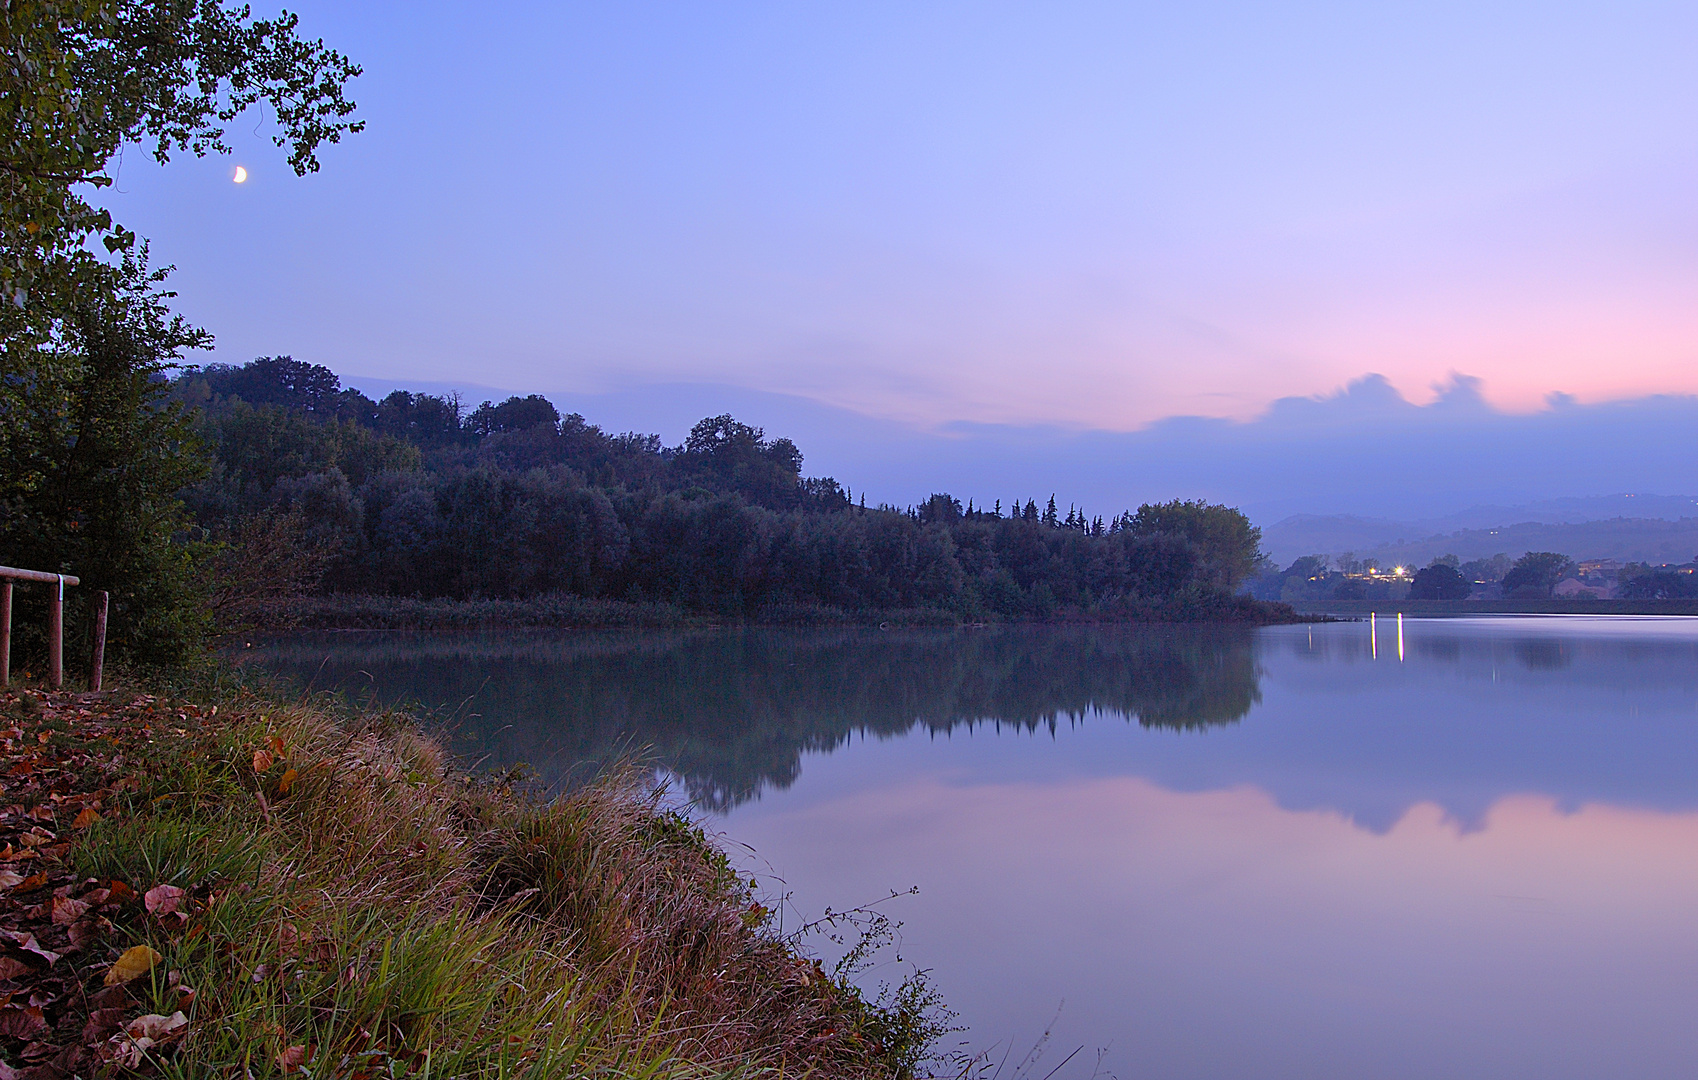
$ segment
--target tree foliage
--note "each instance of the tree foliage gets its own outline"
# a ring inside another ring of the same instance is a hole
[[[1526,552],[1501,579],[1504,596],[1522,599],[1549,597],[1555,585],[1574,572],[1575,563],[1566,555],[1554,552]]]
[[[124,260],[124,288],[114,296],[93,298],[71,311],[62,343],[70,355],[53,393],[24,396],[25,413],[12,413],[12,467],[0,482],[0,550],[25,567],[79,575],[84,599],[101,589],[112,593],[110,639],[115,653],[149,661],[175,661],[193,647],[205,625],[199,585],[192,564],[193,547],[180,541],[189,525],[178,493],[207,472],[196,435],[181,405],[164,403],[164,373],[204,337],[168,313],[156,282],[140,256]],[[82,605],[72,605],[68,632],[74,641],[82,629]],[[26,615],[19,623],[31,637],[40,620]],[[44,597],[26,589],[19,597],[33,607]]]
[[[160,273],[149,272],[135,236],[89,199],[111,182],[107,166],[125,144],[147,142],[160,163],[175,153],[225,153],[224,127],[247,109],[263,102],[278,123],[275,139],[298,174],[318,170],[318,148],[360,128],[343,88],[359,69],[321,43],[299,39],[294,15],[256,21],[248,9],[209,0],[12,0],[0,9],[0,454],[8,463],[0,505],[8,551],[99,580],[110,574],[150,574],[159,589],[133,582],[118,588],[127,598],[116,649],[159,658],[186,645],[196,618],[182,586],[191,549],[181,543],[170,493],[199,468],[177,413],[161,410],[157,382],[183,351],[210,339],[169,316]]]
[[[242,369],[212,369],[179,377],[173,393],[202,406],[202,429],[218,457],[212,473],[190,496],[203,521],[234,535],[249,514],[294,515],[329,558],[325,581],[331,590],[458,598],[517,598],[549,592],[671,603],[736,618],[805,606],[855,611],[933,607],[966,618],[1029,619],[1069,612],[1150,611],[1182,597],[1199,610],[1230,595],[1257,559],[1257,531],[1235,510],[1198,502],[1146,507],[1106,523],[1070,506],[1064,519],[1053,496],[1042,514],[1031,499],[1017,517],[981,510],[941,492],[917,508],[856,507],[835,478],[802,476],[803,455],[794,443],[724,415],[703,419],[676,448],[648,435],[609,434],[575,414],[563,418],[540,396],[485,404],[464,418],[455,401],[400,391],[378,404],[341,387],[327,368],[311,374],[263,360]],[[270,378],[320,387],[314,398],[336,408],[281,403],[292,390],[256,388],[251,380]]]
[[[1457,567],[1448,563],[1436,560],[1430,565],[1420,570],[1415,574],[1409,593],[1410,599],[1439,600],[1459,600],[1468,598],[1472,590],[1472,583],[1463,577]]]

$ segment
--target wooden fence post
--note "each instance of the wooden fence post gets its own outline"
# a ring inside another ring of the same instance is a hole
[[[55,590],[49,602],[48,641],[50,683],[55,690],[61,688],[63,681],[63,603],[65,586],[81,584],[78,577],[61,573],[27,570],[0,565],[0,686],[9,686],[11,613],[14,581],[30,581],[55,585]]]
[[[100,590],[96,604],[90,678],[90,690],[98,692],[102,689],[103,665],[109,606],[109,592]]]
[[[49,657],[50,683],[53,689],[61,689],[63,681],[63,604],[64,582],[63,575],[57,575],[58,579],[53,596],[49,604]]]
[[[8,578],[0,582],[0,688],[9,688],[10,683],[9,672],[11,644],[11,625],[13,590],[13,581]]]

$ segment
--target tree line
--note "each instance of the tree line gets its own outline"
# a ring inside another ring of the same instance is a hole
[[[1407,598],[1421,600],[1464,600],[1482,588],[1487,596],[1521,600],[1550,599],[1559,583],[1580,573],[1579,565],[1566,553],[1529,551],[1513,561],[1504,553],[1465,562],[1454,555],[1441,555],[1409,577]],[[1400,584],[1388,578],[1364,574],[1376,568],[1371,560],[1358,560],[1348,553],[1334,560],[1320,555],[1299,557],[1283,571],[1264,571],[1249,583],[1254,596],[1290,601],[1399,599],[1392,593]],[[1643,562],[1626,564],[1614,573],[1616,599],[1665,599],[1698,598],[1698,573],[1677,568],[1653,567]]]
[[[609,433],[535,395],[467,408],[452,398],[398,390],[378,402],[347,388],[326,368],[280,357],[181,373],[170,385],[170,399],[191,413],[211,457],[209,472],[184,493],[192,517],[207,534],[235,547],[284,534],[313,590],[462,599],[517,598],[554,592],[631,601],[657,601],[735,619],[801,606],[859,612],[932,607],[971,621],[1040,619],[1069,614],[1129,615],[1165,607],[1246,617],[1258,611],[1232,595],[1259,560],[1259,532],[1237,510],[1197,501],[1146,505],[1108,521],[1033,498],[982,508],[941,493],[914,507],[868,506],[834,478],[804,476],[802,451],[792,442],[725,415],[703,419],[677,447],[651,435]]]

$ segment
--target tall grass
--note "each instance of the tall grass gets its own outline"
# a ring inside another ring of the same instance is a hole
[[[911,1076],[943,1027],[928,993],[916,983],[886,1002],[871,1001],[791,948],[709,838],[626,771],[550,804],[531,800],[508,787],[455,774],[438,745],[395,715],[339,716],[311,704],[283,706],[228,688],[217,695],[218,713],[160,737],[139,788],[71,852],[79,874],[148,888],[165,883],[189,890],[190,917],[156,918],[137,911],[117,929],[124,945],[146,943],[166,957],[142,983],[149,1008],[165,1014],[187,1005],[189,1035],[158,1065],[165,1075],[420,1077],[812,1075]]]

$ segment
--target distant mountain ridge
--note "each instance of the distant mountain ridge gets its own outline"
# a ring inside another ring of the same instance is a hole
[[[1624,495],[1556,499],[1515,507],[1478,506],[1443,518],[1409,521],[1342,515],[1294,515],[1264,528],[1263,548],[1282,567],[1302,555],[1353,553],[1357,558],[1373,557],[1382,564],[1424,564],[1439,555],[1454,554],[1466,560],[1503,553],[1516,557],[1528,550],[1559,551],[1580,559],[1611,558],[1655,564],[1687,562],[1698,552],[1698,498],[1688,496]]]

